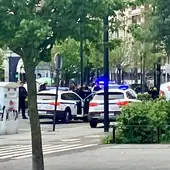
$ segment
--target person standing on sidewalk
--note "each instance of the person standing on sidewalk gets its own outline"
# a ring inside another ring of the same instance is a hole
[[[26,107],[25,102],[25,100],[27,96],[27,92],[25,88],[22,86],[24,85],[22,81],[20,84],[19,91],[19,113],[21,109],[22,113],[22,118],[24,119],[28,119],[25,114]]]

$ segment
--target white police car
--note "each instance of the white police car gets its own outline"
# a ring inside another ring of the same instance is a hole
[[[120,115],[121,110],[121,106],[125,106],[132,102],[139,102],[141,101],[137,100],[137,95],[135,91],[131,89],[126,85],[115,85],[115,88],[111,89],[109,89],[109,121],[115,121],[117,116]],[[89,104],[89,113],[88,118],[89,116],[90,127],[93,128],[97,127],[98,122],[99,123],[103,123],[104,121],[104,90],[97,91],[93,98]]]
[[[58,93],[58,98],[57,103],[55,103],[56,90],[52,89],[53,90],[49,90],[38,92],[37,97],[37,101],[39,117],[42,118],[48,118],[53,119],[53,117],[55,106],[56,105],[57,107],[56,121],[60,120],[63,122],[68,123],[73,119],[81,119],[85,121],[89,120],[88,119],[88,114],[87,110],[86,113],[84,107],[88,102],[88,105],[93,96],[91,95],[90,95],[85,99],[84,100],[78,95],[72,91],[67,91],[59,90]]]

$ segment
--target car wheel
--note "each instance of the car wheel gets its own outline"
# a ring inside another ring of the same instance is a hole
[[[93,118],[90,122],[90,127],[92,128],[96,128],[98,123],[97,120],[93,120]]]
[[[65,112],[64,118],[63,122],[66,123],[70,123],[71,119],[71,113],[70,109],[66,109]]]

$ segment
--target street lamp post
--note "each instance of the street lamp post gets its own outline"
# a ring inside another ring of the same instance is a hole
[[[108,89],[109,73],[109,54],[108,43],[109,39],[108,26],[109,26],[108,23],[108,15],[106,14],[104,18],[104,79],[105,77],[104,86],[104,132],[109,132],[109,114],[108,97]]]
[[[53,131],[55,131],[56,117],[57,112],[57,108],[58,94],[59,80],[60,71],[62,66],[62,59],[60,55],[58,54],[56,54],[54,59],[55,59],[54,63],[55,61],[56,76],[56,90],[55,101],[55,105],[53,117]]]
[[[80,65],[81,69],[81,88],[83,86],[84,80],[84,66],[83,61],[84,63],[83,58],[83,43],[82,32],[81,34],[80,47],[80,57],[81,65],[80,63],[81,67]]]
[[[159,93],[161,81],[161,59],[159,56],[157,63],[157,89]]]

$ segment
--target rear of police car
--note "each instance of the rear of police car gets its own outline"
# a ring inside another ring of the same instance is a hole
[[[124,106],[127,106],[130,102],[134,102],[138,100],[136,99],[129,99],[126,94],[127,90],[128,90],[128,86],[121,86],[121,85],[114,89],[109,89],[109,97],[108,95],[109,101],[109,121],[115,121],[117,116],[119,116],[121,112],[121,108]],[[97,127],[98,122],[99,123],[103,123],[104,121],[104,90],[101,90],[96,93],[93,99],[89,104],[89,118],[90,126],[93,128]]]

